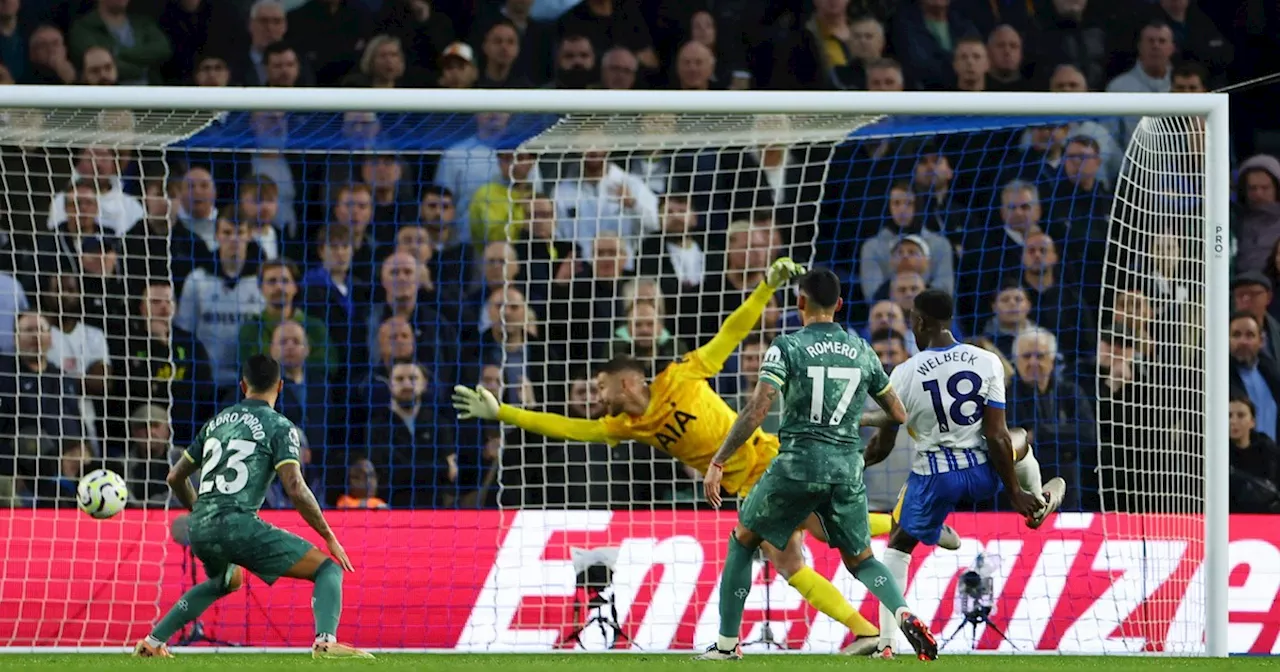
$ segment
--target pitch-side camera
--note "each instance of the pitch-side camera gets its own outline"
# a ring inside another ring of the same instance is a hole
[[[632,641],[619,624],[612,583],[620,549],[613,547],[603,547],[594,549],[571,548],[570,552],[575,576],[574,618],[577,626],[569,635],[562,639],[561,644],[574,643],[576,647],[586,649],[581,634],[593,625],[597,627],[609,649],[617,648],[620,640],[634,646]]]

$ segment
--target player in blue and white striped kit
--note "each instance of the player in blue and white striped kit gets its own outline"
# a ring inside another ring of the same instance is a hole
[[[883,561],[899,585],[905,586],[911,553],[919,542],[936,546],[943,523],[960,502],[990,499],[1004,486],[1014,510],[1026,518],[1028,527],[1036,530],[1062,502],[1066,482],[1056,477],[1042,487],[1040,468],[1023,430],[1006,428],[1004,370],[997,356],[978,347],[957,342],[950,331],[954,309],[953,299],[946,292],[930,289],[916,296],[911,328],[922,351],[894,368],[889,381],[908,411],[906,425],[915,445],[912,470],[902,491],[894,515],[895,522]],[[887,457],[896,439],[897,427],[886,423],[867,445],[867,467]],[[882,613],[878,657],[892,657],[897,641],[895,619]]]

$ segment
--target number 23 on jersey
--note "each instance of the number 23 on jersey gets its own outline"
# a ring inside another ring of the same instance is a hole
[[[209,438],[202,446],[202,466],[198,493],[203,494],[211,492],[215,487],[220,493],[229,495],[238,493],[247,485],[249,477],[249,469],[243,462],[254,453],[258,446],[255,442],[242,439],[233,439],[225,446],[218,438]],[[221,463],[225,454],[226,462]]]

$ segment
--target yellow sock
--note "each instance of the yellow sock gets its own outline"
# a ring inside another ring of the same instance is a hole
[[[888,534],[891,531],[893,519],[891,514],[879,513],[870,513],[868,520],[871,536],[876,537]]]
[[[879,634],[879,630],[857,612],[832,583],[812,569],[806,566],[793,575],[789,580],[789,584],[797,590],[807,602],[823,613],[843,624],[857,636],[875,636]]]

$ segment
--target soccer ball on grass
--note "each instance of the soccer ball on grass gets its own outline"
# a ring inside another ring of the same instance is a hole
[[[79,482],[77,489],[77,501],[80,509],[94,518],[103,519],[113,517],[125,508],[128,498],[127,486],[123,478],[113,471],[106,469],[97,469],[85,475]]]

